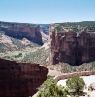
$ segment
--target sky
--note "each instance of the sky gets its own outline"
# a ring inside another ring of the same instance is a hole
[[[70,22],[88,21],[95,21],[95,0],[0,0],[0,21],[14,22],[31,23],[35,23],[44,24],[53,23]]]

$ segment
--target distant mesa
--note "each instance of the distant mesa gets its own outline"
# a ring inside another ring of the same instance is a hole
[[[36,24],[21,23],[14,23],[4,22],[0,22],[0,32],[4,33],[5,35],[10,36],[14,38],[21,39],[25,38],[31,41],[40,45],[42,45],[43,44],[42,37],[40,30],[40,26]]]

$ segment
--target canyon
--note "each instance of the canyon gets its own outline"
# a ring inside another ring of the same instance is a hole
[[[92,28],[90,31],[86,30],[80,31],[79,32],[75,31],[65,31],[64,29],[60,30],[60,28],[58,31],[52,26],[56,24],[45,25],[44,27],[44,24],[40,26],[41,25],[36,24],[18,23],[0,22],[0,51],[3,50],[0,54],[0,58],[4,58],[5,59],[0,59],[0,96],[9,97],[20,97],[25,96],[23,97],[33,96],[38,90],[38,89],[44,82],[47,79],[48,69],[50,74],[50,68],[52,68],[51,73],[54,74],[53,70],[58,73],[62,73],[61,69],[58,67],[60,64],[58,63],[62,63],[63,68],[64,68],[63,64],[67,63],[65,67],[67,66],[67,64],[73,67],[75,67],[81,65],[81,64],[95,61],[95,31],[94,33]],[[4,50],[5,46],[4,48],[1,44],[3,43],[8,49],[8,46],[10,50],[6,49]],[[14,49],[19,47],[20,45],[20,49]],[[37,46],[34,44],[37,44],[41,46]],[[33,45],[30,45],[32,41]],[[23,47],[28,47],[29,45],[29,48],[25,48]],[[10,60],[16,60],[14,61],[8,61]],[[57,67],[55,64],[58,64]],[[86,64],[85,66],[88,68]],[[83,70],[87,70],[85,69],[83,68]],[[58,72],[56,71],[60,69]],[[20,40],[20,42],[17,41]],[[14,44],[19,44],[17,45]],[[44,65],[42,66],[39,65]],[[55,65],[55,69],[54,66]]]

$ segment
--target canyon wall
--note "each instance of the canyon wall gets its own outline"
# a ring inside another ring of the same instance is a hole
[[[68,63],[71,65],[81,65],[83,63],[94,61],[95,61],[95,33],[93,32],[87,32],[85,31],[77,33],[71,31],[67,32],[62,31],[60,32],[59,32],[53,29],[55,28],[51,26],[50,29],[49,35],[50,47],[51,52],[50,55],[50,64],[58,64],[59,62]]]
[[[10,36],[14,38],[21,39],[26,38],[32,42],[38,43],[38,44],[42,45],[43,44],[42,37],[40,30],[40,26],[35,24],[20,23],[14,23],[4,22],[0,22],[0,33],[4,33],[6,35]]]
[[[33,95],[38,89],[38,88],[47,78],[48,69],[42,66],[39,66],[39,64],[22,63],[17,63],[14,61],[10,61],[2,59],[0,59],[0,97],[28,97]]]

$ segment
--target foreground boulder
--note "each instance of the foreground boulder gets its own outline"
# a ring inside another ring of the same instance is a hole
[[[0,59],[0,97],[20,97],[24,96],[25,97],[32,96],[37,90],[37,89],[47,78],[48,69],[44,67],[38,65],[38,64],[22,63],[16,63],[15,61],[11,61]]]

